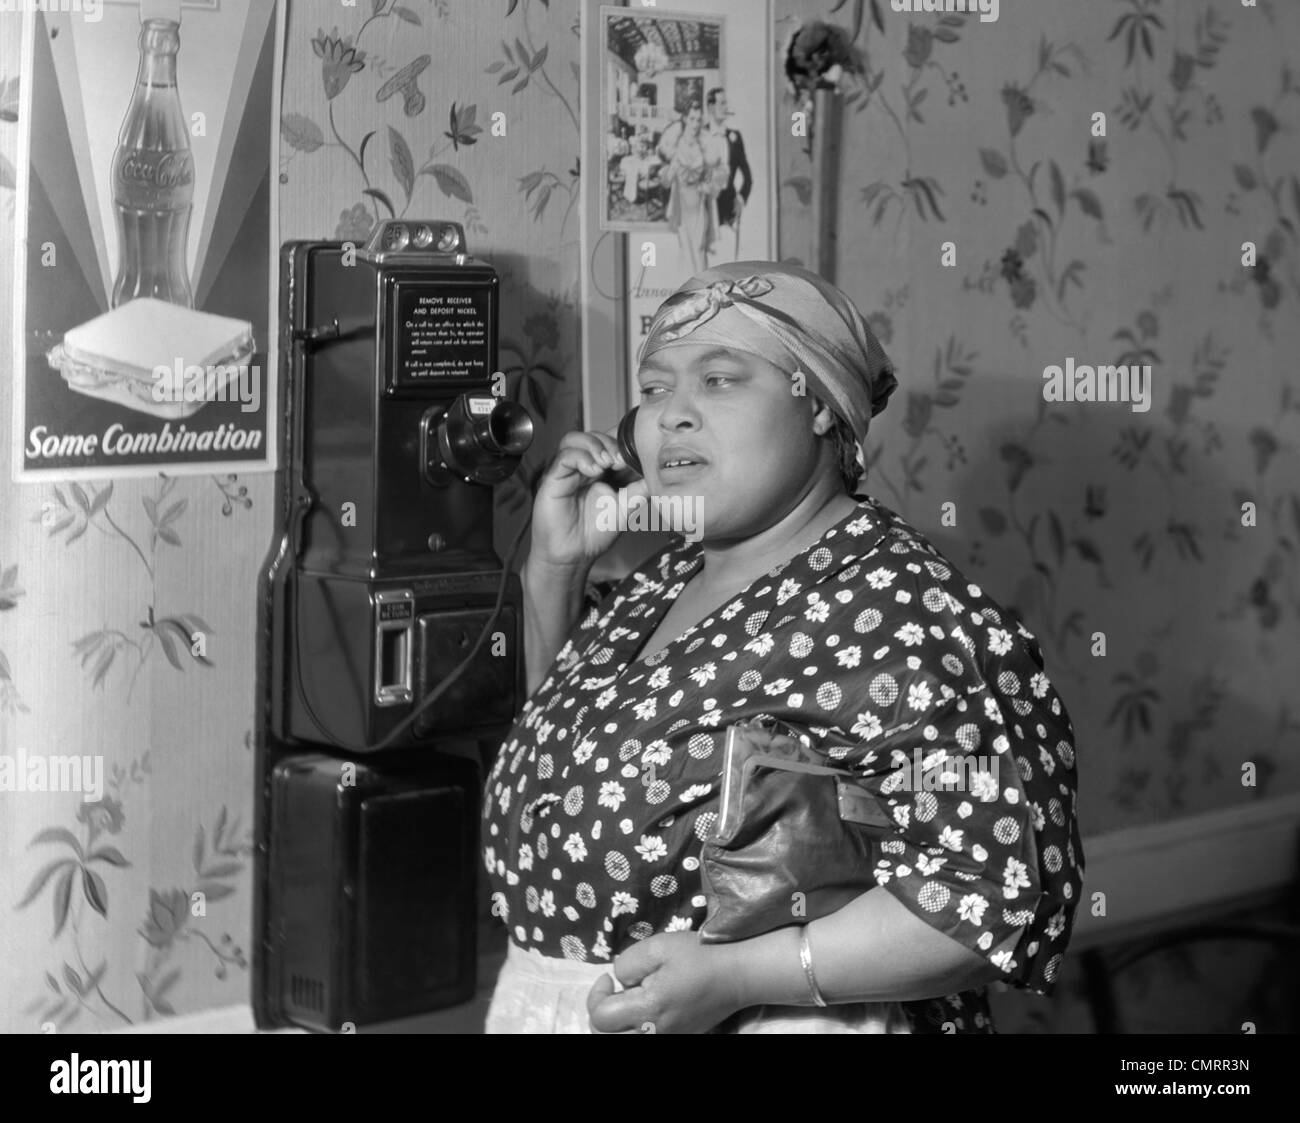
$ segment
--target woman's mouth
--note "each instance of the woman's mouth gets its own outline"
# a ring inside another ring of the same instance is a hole
[[[663,479],[680,479],[702,471],[708,462],[691,448],[683,443],[678,443],[661,447],[656,458],[659,472]]]
[[[674,459],[666,462],[660,469],[661,474],[667,477],[672,477],[684,475],[701,470],[707,465],[703,462],[699,461]]]

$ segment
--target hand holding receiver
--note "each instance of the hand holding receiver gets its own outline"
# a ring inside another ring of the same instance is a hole
[[[557,454],[538,486],[532,513],[532,543],[530,558],[551,568],[586,568],[613,545],[622,531],[602,529],[598,515],[603,506],[618,503],[618,492],[625,487],[629,498],[648,495],[648,486],[628,462],[616,439],[603,433],[574,431],[562,437]]]

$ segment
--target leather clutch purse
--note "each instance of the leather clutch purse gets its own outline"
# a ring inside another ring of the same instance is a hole
[[[717,818],[701,852],[701,874],[708,912],[699,932],[702,943],[719,943],[745,939],[795,923],[803,923],[830,914],[876,885],[872,872],[876,858],[874,842],[892,829],[892,820],[876,798],[861,786],[854,771],[828,766],[809,732],[765,716],[729,726],[725,742],[721,802]]]

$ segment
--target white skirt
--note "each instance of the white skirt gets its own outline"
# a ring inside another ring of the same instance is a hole
[[[525,1034],[592,1033],[587,1008],[587,995],[598,978],[613,974],[611,965],[589,964],[546,956],[536,950],[523,948],[511,941],[487,1013],[485,1032]],[[740,1011],[715,1031],[730,1033],[911,1033],[910,1025],[899,1003],[852,1003],[825,1007],[759,1006]]]

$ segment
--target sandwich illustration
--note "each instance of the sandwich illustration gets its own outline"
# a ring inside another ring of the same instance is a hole
[[[46,357],[50,366],[59,372],[72,390],[160,418],[177,419],[191,416],[212,401],[227,400],[226,388],[234,379],[248,379],[248,363],[256,349],[250,322],[194,310],[142,296],[68,331]]]

